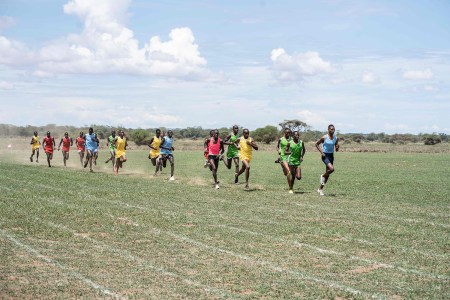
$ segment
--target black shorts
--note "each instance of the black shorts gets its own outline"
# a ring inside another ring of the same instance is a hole
[[[322,156],[322,160],[326,166],[327,165],[330,163],[333,164],[334,162],[334,153],[324,153],[324,156]]]
[[[217,167],[219,163],[219,159],[220,155],[208,155],[208,160],[214,160],[215,166]]]

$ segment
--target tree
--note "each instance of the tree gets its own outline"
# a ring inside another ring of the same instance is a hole
[[[268,144],[274,141],[278,138],[278,130],[276,126],[266,125],[268,126],[262,127],[264,128],[259,128],[253,131],[251,135],[256,140],[254,141],[262,142]]]
[[[305,123],[305,122],[299,120],[293,119],[295,120],[284,120],[283,122],[279,123],[279,125],[282,129],[283,130],[287,128],[289,128],[292,132],[297,131],[301,132],[306,130],[310,130],[310,126]]]
[[[148,130],[140,129],[136,129],[138,130],[133,130],[131,133],[131,138],[135,143],[137,145],[143,145],[150,141],[150,134]]]

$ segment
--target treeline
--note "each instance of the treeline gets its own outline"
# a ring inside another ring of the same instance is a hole
[[[42,138],[48,130],[55,138],[59,138],[63,136],[64,132],[68,132],[73,137],[78,136],[80,131],[87,132],[89,127],[93,127],[100,139],[104,139],[108,137],[112,130],[117,130],[121,129],[125,131],[127,136],[134,142],[139,145],[147,144],[154,135],[156,128],[136,129],[119,126],[114,127],[110,126],[93,124],[81,127],[69,126],[59,126],[54,124],[50,124],[43,126],[17,126],[5,124],[0,124],[0,136],[18,137],[31,137],[36,130]],[[449,141],[449,134],[441,133],[400,134],[370,133],[366,134],[358,133],[337,133],[342,143],[353,143],[376,142],[400,144],[413,143],[423,143],[427,145],[432,145]],[[269,125],[251,131],[251,135],[257,142],[269,144],[278,140],[282,135],[283,129],[287,127],[293,131],[298,129],[301,133],[301,139],[306,142],[316,141],[327,132],[313,130],[304,122],[297,120],[286,120],[277,126]],[[176,128],[169,128],[173,131],[175,139],[202,139],[208,136],[211,129],[199,127]],[[231,131],[231,128],[222,127],[218,129],[223,140]],[[167,131],[167,128],[160,127],[161,131]],[[239,131],[242,132],[242,126]]]

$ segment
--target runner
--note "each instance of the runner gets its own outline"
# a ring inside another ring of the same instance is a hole
[[[235,143],[238,138],[237,133],[238,135],[239,128],[236,124],[232,128],[232,132],[226,137],[224,141],[224,145],[228,145],[226,155],[226,159],[224,159],[221,155],[221,158],[220,158],[228,169],[231,169],[232,163],[233,160],[235,167],[235,174],[239,172],[239,153],[237,145]],[[237,185],[238,181],[238,178],[236,176],[235,178],[235,182]]]
[[[204,145],[205,145],[204,150],[204,157],[205,159],[204,168],[210,167],[209,160],[208,161],[209,149],[209,141],[212,137],[214,133],[214,130],[210,130],[209,137],[210,138],[205,138]]]
[[[243,132],[243,136],[236,140],[236,143],[239,143],[240,153],[240,158],[242,162],[242,166],[239,172],[235,174],[235,182],[237,182],[240,175],[245,172],[245,176],[246,182],[245,189],[249,189],[250,164],[250,162],[252,159],[252,153],[253,149],[258,150],[258,147],[255,141],[249,135],[249,130],[244,128]]]
[[[171,176],[169,180],[173,181],[174,179],[175,181],[174,174],[174,161],[173,150],[174,152],[173,144],[174,140],[173,138],[173,134],[172,130],[168,130],[167,135],[162,138],[161,146],[161,150],[162,164],[165,169],[167,161],[168,160],[169,160],[171,167]]]
[[[290,151],[291,153],[288,158],[289,170],[289,174],[287,175],[287,179],[289,187],[289,193],[294,193],[293,188],[294,183],[295,179],[301,180],[301,169],[300,165],[303,160],[304,155],[306,151],[303,141],[299,139],[300,135],[299,131],[294,131],[293,139],[286,147],[286,152]]]
[[[289,142],[292,140],[291,135],[291,131],[289,128],[285,128],[284,132],[284,136],[279,139],[277,145],[277,151],[279,155],[279,158],[274,162],[276,163],[280,163],[281,166],[284,174],[286,177],[289,173],[288,156],[289,153],[285,153],[285,149]]]
[[[39,155],[39,149],[41,144],[39,140],[38,133],[37,131],[34,131],[34,134],[32,138],[30,143],[32,146],[32,153],[30,157],[30,162],[33,162],[33,157],[36,152],[36,163],[38,163]]]
[[[73,144],[73,140],[70,136],[69,138],[68,132],[65,132],[64,137],[65,138],[61,138],[58,148],[58,152],[61,148],[61,144],[63,145],[62,150],[64,166],[66,166],[66,162],[69,158],[69,154],[70,148]]]
[[[96,160],[98,155],[98,151],[99,141],[96,134],[93,131],[93,130],[92,126],[89,130],[88,134],[84,136],[86,151],[87,151],[86,158],[84,163],[84,167],[85,169],[89,163],[90,166],[90,172],[93,172],[92,164],[96,165]]]
[[[76,142],[78,154],[79,154],[81,166],[83,167],[83,162],[85,151],[85,144],[84,133],[82,132],[80,132],[79,137],[76,138]]]
[[[112,130],[111,134],[108,138],[107,143],[107,148],[108,146],[110,153],[110,157],[104,162],[107,163],[110,161],[112,161],[112,166],[114,171],[115,170],[114,166],[115,164],[116,148],[115,141],[116,135],[116,131],[114,130]]]
[[[127,161],[125,151],[128,145],[127,143],[127,139],[126,138],[123,130],[119,130],[119,136],[115,138],[113,142],[115,146],[115,175],[118,175],[118,171],[120,167],[121,169],[123,165],[123,163]]]
[[[324,196],[323,189],[329,178],[330,174],[334,172],[334,150],[339,151],[339,146],[338,142],[339,140],[335,134],[335,128],[333,124],[328,125],[328,133],[319,139],[315,144],[317,148],[321,154],[322,160],[326,166],[326,170],[324,174],[320,176],[320,186],[317,191],[319,195]],[[322,147],[319,146],[322,144]]]
[[[219,189],[219,182],[217,179],[217,171],[219,164],[219,156],[224,153],[224,148],[223,143],[220,138],[219,135],[219,130],[215,129],[211,138],[206,140],[205,143],[205,148],[207,148],[209,152],[208,153],[208,158],[210,166],[210,170],[212,171],[214,182],[215,189]]]
[[[51,136],[50,131],[47,131],[47,135],[46,136],[43,140],[42,145],[47,157],[48,167],[52,167],[51,166],[50,160],[51,161],[53,157],[53,153],[56,145],[53,136]]]
[[[151,148],[148,158],[151,159],[152,165],[156,166],[154,174],[155,177],[160,169],[160,163],[161,165],[160,156],[161,135],[161,131],[160,129],[156,129],[156,135],[152,138],[151,139],[148,146]]]

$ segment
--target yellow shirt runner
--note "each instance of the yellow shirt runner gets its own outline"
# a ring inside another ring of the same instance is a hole
[[[123,138],[123,139],[119,136],[116,141],[116,152],[115,156],[117,159],[123,156],[125,156],[125,152],[126,138]]]
[[[153,158],[157,158],[160,154],[160,152],[161,138],[159,138],[155,136],[151,145],[150,156],[153,160]],[[154,148],[156,149],[153,149]]]
[[[252,157],[252,153],[253,149],[251,145],[247,144],[247,142],[251,143],[251,139],[250,137],[246,139],[242,136],[240,139],[239,146],[240,144],[240,159],[242,160],[246,160],[249,162],[251,161]]]
[[[39,148],[41,144],[39,140],[39,137],[35,136],[33,136],[32,139],[32,150],[34,150],[39,149]]]

